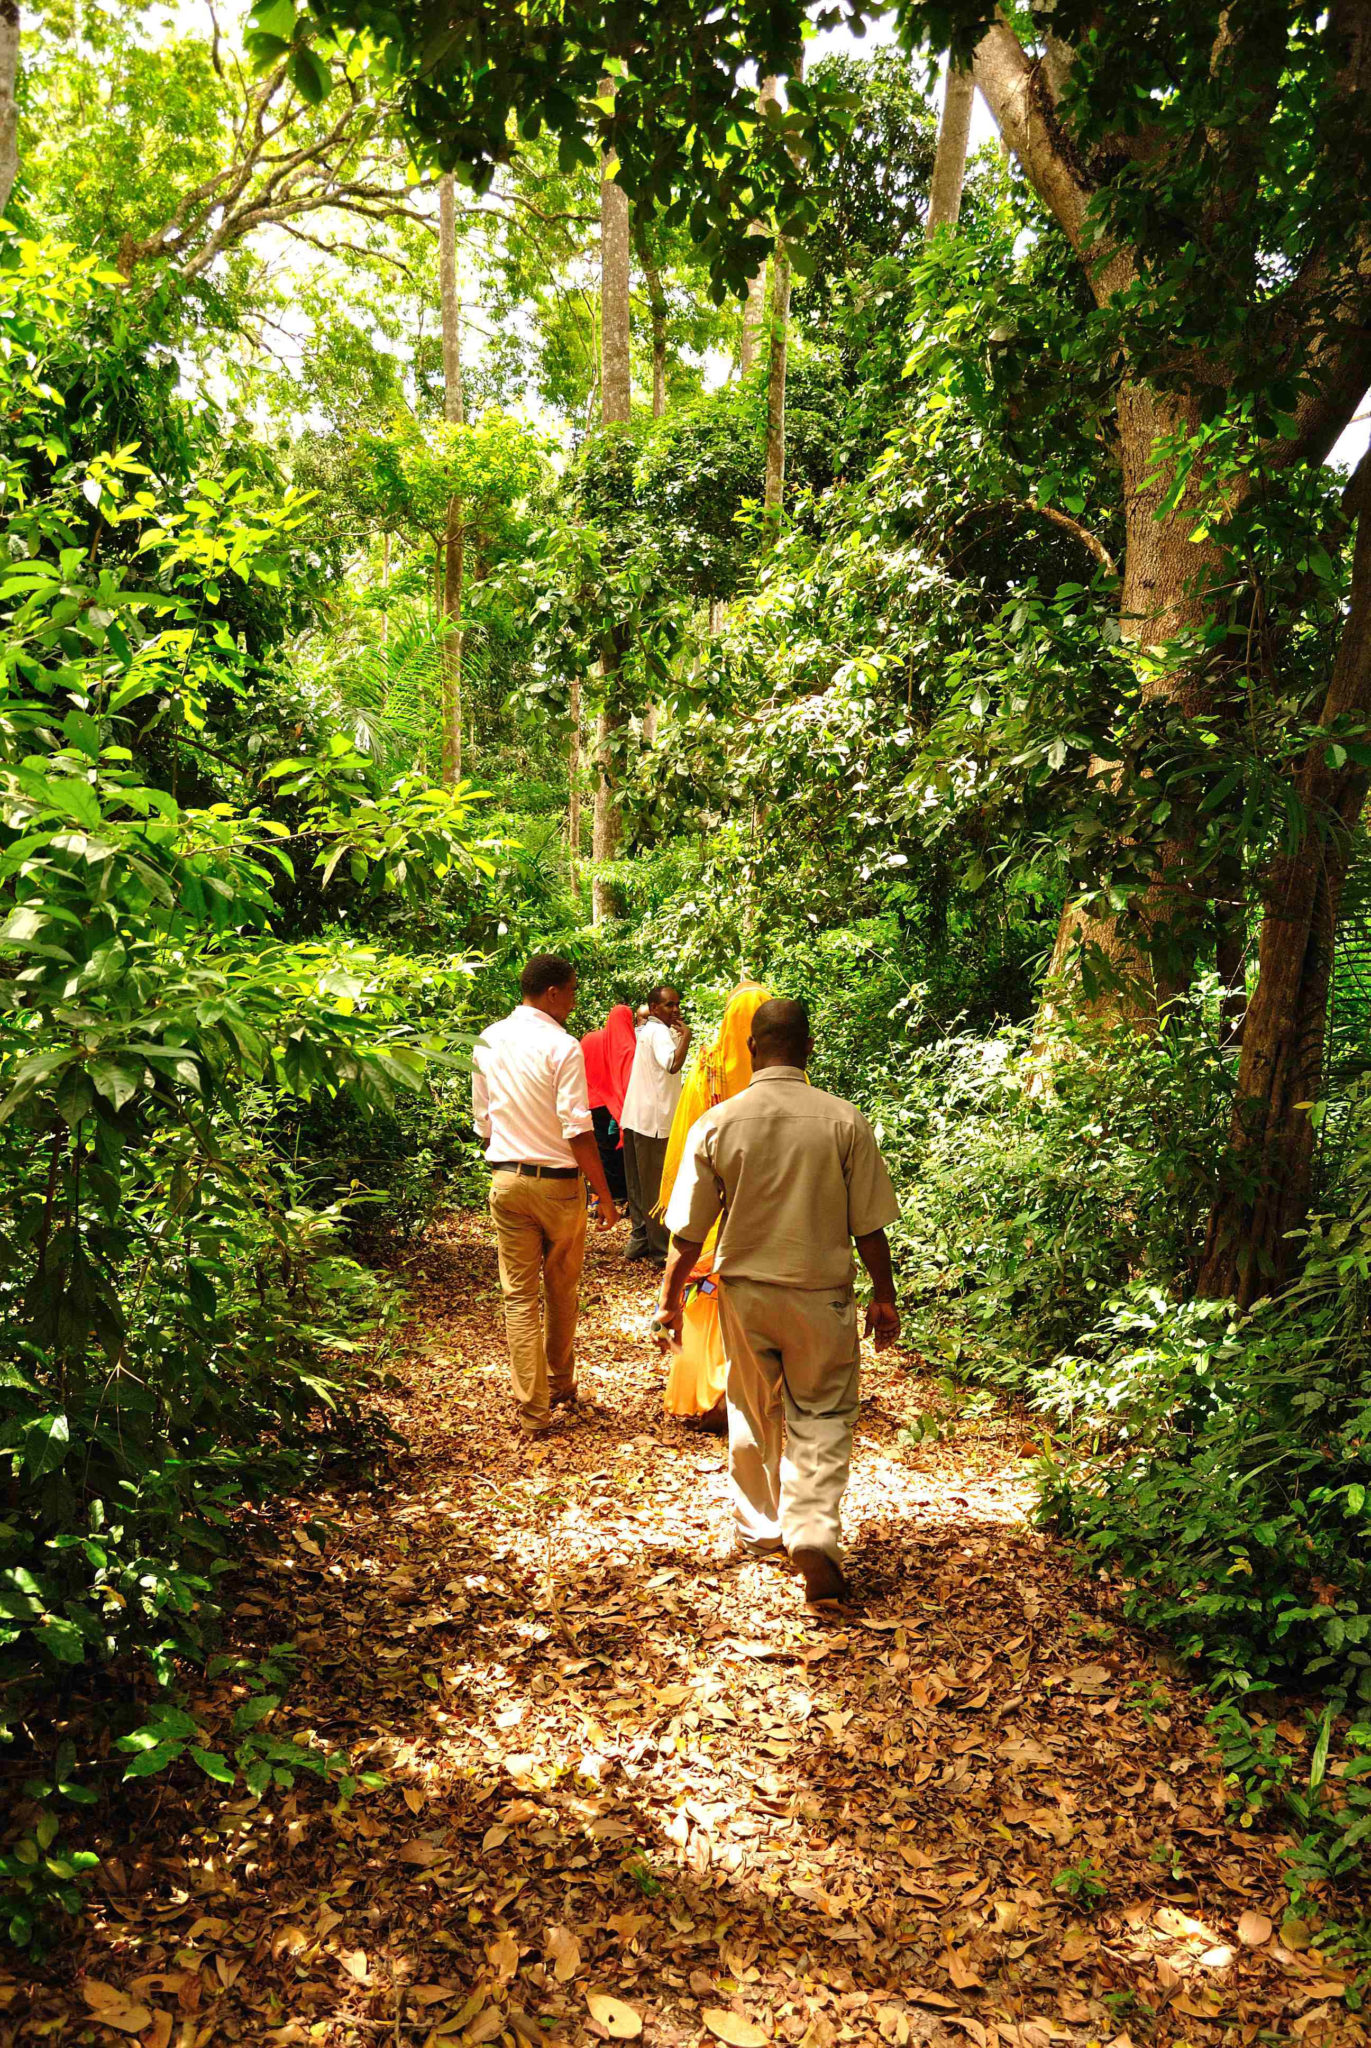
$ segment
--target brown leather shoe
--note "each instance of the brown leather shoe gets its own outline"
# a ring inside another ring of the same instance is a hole
[[[791,1560],[804,1576],[807,1604],[822,1605],[845,1601],[848,1596],[848,1586],[840,1567],[831,1555],[815,1546],[798,1546],[790,1552]]]

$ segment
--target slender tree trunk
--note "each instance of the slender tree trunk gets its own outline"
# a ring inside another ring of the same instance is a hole
[[[767,278],[767,264],[764,260],[749,282],[742,318],[739,359],[740,375],[745,378],[756,363],[765,321]],[[774,75],[763,80],[758,95],[758,107],[763,108],[778,98],[778,81]],[[765,223],[753,220],[750,231],[756,235],[764,232]]]
[[[604,426],[628,422],[631,416],[630,217],[628,198],[605,164],[601,184],[601,418]],[[602,709],[597,719],[592,847],[596,868],[592,892],[592,919],[598,924],[623,913],[622,891],[599,869],[617,859],[621,837],[614,756],[616,740],[628,718],[618,693],[619,649],[608,639],[602,662]]]
[[[581,816],[580,775],[581,763],[581,679],[578,673],[572,677],[570,692],[570,714],[571,732],[569,744],[568,865],[570,888],[574,899],[579,900],[580,890]]]
[[[18,0],[0,0],[0,214],[7,205],[19,171],[17,94],[20,56],[21,28]]]
[[[654,259],[651,244],[639,212],[635,208],[632,214],[633,248],[646,280],[652,335],[653,381],[652,416],[659,419],[665,411],[665,376],[669,307],[660,267]]]
[[[959,215],[965,172],[970,123],[975,86],[972,71],[954,65],[949,58],[945,79],[943,106],[940,117],[926,228],[929,237],[941,227],[955,228]]]
[[[662,417],[665,410],[666,389],[665,380],[667,341],[667,321],[669,309],[660,273],[656,266],[644,266],[649,289],[649,304],[652,326],[653,364],[652,414],[654,419]]]
[[[739,352],[740,376],[747,377],[758,358],[760,339],[765,323],[768,265],[764,261],[749,282],[742,315]]]
[[[763,500],[764,508],[775,524],[779,522],[784,492],[788,326],[791,290],[791,268],[784,237],[778,234],[771,266],[770,338],[768,364],[766,461]],[[796,77],[801,73],[797,62]]]
[[[778,238],[771,266],[772,277],[767,392],[767,432],[763,507],[774,521],[778,521],[783,501],[785,470],[787,335],[790,297],[790,265],[783,238]]]
[[[1309,1109],[1319,1093],[1336,931],[1354,831],[1371,785],[1371,771],[1348,760],[1340,769],[1329,765],[1330,745],[1324,738],[1312,744],[1297,775],[1296,790],[1304,825],[1299,845],[1273,860],[1266,881],[1257,981],[1245,1021],[1224,1186],[1211,1215],[1199,1285],[1201,1294],[1220,1299],[1234,1294],[1243,1306],[1277,1285],[1289,1270],[1294,1248],[1289,1238],[1307,1219],[1315,1135]],[[1371,711],[1371,458],[1363,458],[1350,497],[1359,513],[1350,604],[1319,725],[1363,721]]]
[[[601,184],[601,417],[604,424],[628,421],[631,415],[630,214],[628,197],[613,177],[605,175]]]
[[[463,637],[461,622],[464,588],[466,538],[463,502],[456,495],[449,500],[444,540],[444,571],[442,591],[443,749],[443,778],[450,788],[460,782],[462,770],[462,683]],[[461,311],[457,285],[455,185],[451,173],[439,180],[440,222],[440,280],[444,382],[444,419],[451,424],[465,424],[461,358]]]

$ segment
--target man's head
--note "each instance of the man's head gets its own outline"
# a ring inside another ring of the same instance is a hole
[[[575,965],[563,957],[548,952],[531,956],[520,974],[520,985],[523,1002],[542,1011],[562,1024],[567,1020],[575,1006],[577,982]]]
[[[672,1028],[681,1021],[681,998],[678,990],[668,984],[660,984],[649,991],[647,999],[648,1012]]]
[[[808,1012],[804,1002],[792,999],[773,998],[760,1005],[754,1014],[749,1044],[755,1069],[776,1066],[806,1067],[813,1050]]]

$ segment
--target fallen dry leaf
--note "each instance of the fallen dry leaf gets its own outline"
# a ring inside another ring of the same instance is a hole
[[[1260,1947],[1270,1940],[1273,1930],[1271,1920],[1265,1915],[1253,1909],[1243,1913],[1238,1922],[1237,1933],[1239,1941],[1246,1947]]]
[[[702,2013],[703,2022],[708,2029],[731,2048],[763,2048],[770,2038],[766,2029],[744,2016],[722,2008],[705,2008]]]
[[[486,2006],[465,2030],[461,2036],[470,2048],[481,2048],[481,2044],[495,2040],[504,2031],[505,2017],[503,2010],[494,2006]],[[459,2031],[460,2017],[459,2021],[453,2023],[453,2031]]]
[[[80,1987],[83,1998],[100,2024],[125,2033],[137,2033],[149,2024],[152,2018],[150,2009],[136,2001],[125,1992],[101,1980],[86,1977]]]
[[[603,1993],[587,1992],[586,2003],[591,2015],[614,2039],[633,2039],[642,2032],[643,2022],[640,2014],[625,2002]]]
[[[546,1951],[553,1963],[556,1982],[565,1983],[575,1975],[581,1964],[581,1951],[579,1941],[564,1927],[555,1925],[548,1928]]]
[[[151,2025],[141,2038],[141,2048],[168,2048],[172,2038],[174,2024],[172,2015],[164,2009],[158,2009],[153,2012]]]
[[[957,1950],[953,1949],[947,1953],[947,1965],[952,1984],[958,1989],[982,1988],[982,1980],[973,1963],[966,1960]]]
[[[342,1952],[338,1958],[339,1963],[347,1975],[361,1985],[369,1985],[371,1981],[366,1952],[360,1948]]]
[[[398,1862],[424,1869],[431,1868],[447,1859],[447,1853],[431,1842],[419,1838],[403,1844],[396,1853]]]
[[[505,1931],[486,1947],[486,1957],[501,1983],[511,1980],[517,1970],[519,1961],[519,1947],[512,1933]]]

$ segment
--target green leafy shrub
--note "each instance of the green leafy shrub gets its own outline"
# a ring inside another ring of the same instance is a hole
[[[1121,1285],[1150,1278],[1162,1286],[1194,1269],[1201,1251],[1217,1139],[1232,1087],[1212,1029],[1212,991],[1202,989],[1193,1004],[1177,1010],[1163,1033],[1105,1035],[1086,1021],[1056,1020],[1051,1047],[1036,1046],[1027,1028],[988,1037],[959,1033],[905,1057],[902,1101],[881,1116],[898,1133],[904,1197],[900,1260],[931,1350],[940,1351],[960,1373],[1031,1393],[1056,1353],[1094,1319],[1099,1303]]]
[[[1371,1700],[1371,1393],[1366,1371],[1365,1276],[1371,1261],[1370,1192],[1344,1218],[1315,1222],[1302,1275],[1285,1296],[1239,1316],[1228,1304],[1174,1301],[1154,1287],[1139,1287],[1111,1302],[1093,1334],[1041,1376],[1038,1399],[1063,1425],[1063,1435],[1043,1471],[1043,1513],[1069,1531],[1089,1559],[1123,1576],[1130,1613],[1167,1633],[1232,1687],[1310,1680],[1344,1698]]]

